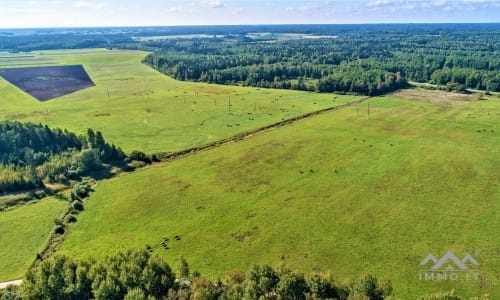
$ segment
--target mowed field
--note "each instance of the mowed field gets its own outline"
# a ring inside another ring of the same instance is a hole
[[[371,99],[369,117],[366,103],[327,113],[253,136],[247,139],[99,183],[78,220],[72,227],[59,253],[79,257],[101,257],[131,247],[158,246],[164,238],[169,238],[168,249],[158,248],[154,251],[164,257],[176,268],[181,255],[186,258],[192,269],[215,279],[233,269],[246,269],[254,264],[282,265],[308,273],[329,272],[340,282],[370,272],[381,278],[391,278],[397,298],[408,299],[427,293],[455,289],[461,295],[471,296],[489,293],[493,298],[500,297],[500,219],[498,213],[500,209],[500,104],[498,99],[450,104],[445,102],[426,102],[406,93]],[[439,259],[449,251],[455,253],[460,259],[470,253],[479,263],[480,280],[432,281],[419,280],[422,261],[430,252]]]
[[[455,288],[462,295],[490,294],[500,296],[500,239],[497,232],[500,228],[500,174],[499,100],[449,99],[446,93],[436,94],[417,90],[369,100],[370,116],[365,103],[326,113],[169,163],[161,164],[99,183],[76,223],[72,225],[59,253],[79,257],[102,257],[130,247],[152,246],[176,268],[181,255],[187,259],[192,269],[215,279],[233,268],[246,269],[254,263],[282,264],[306,272],[331,272],[339,282],[370,272],[393,281],[396,295],[404,299],[426,293]],[[177,82],[139,63],[146,53],[134,51],[76,50],[72,51],[47,51],[15,56],[0,54],[0,67],[83,64],[96,86],[42,103],[0,79],[0,119],[38,122],[80,133],[92,128],[103,132],[105,138],[127,151],[168,152],[204,144],[312,111],[349,102],[357,97]],[[0,281],[19,278],[45,242],[65,204],[53,199],[46,199],[38,203],[0,213]],[[468,253],[478,260],[484,280],[420,281],[418,275],[420,262],[431,252],[439,259],[450,249],[461,259]],[[170,239],[168,251],[158,246],[166,236]]]
[[[125,151],[140,150],[147,153],[176,151],[212,142],[305,113],[348,102],[357,97],[314,93],[203,84],[177,81],[165,76],[141,63],[147,53],[136,51],[110,51],[102,49],[84,50],[46,51],[14,55],[0,52],[0,68],[7,68],[54,65],[83,65],[96,86],[67,95],[42,103],[0,78],[0,120],[11,120],[39,122],[55,127],[66,128],[72,132],[83,133],[89,128],[102,132],[106,140],[119,146]]]
[[[110,51],[102,49],[87,49],[34,52],[20,54],[0,53],[0,68],[18,68],[42,66],[82,65],[96,86],[44,102],[40,102],[0,77],[0,120],[12,120],[47,124],[52,127],[64,128],[77,133],[85,133],[88,128],[101,131],[107,140],[127,151],[140,150],[148,153],[180,150],[212,142],[292,117],[320,109],[346,103],[360,97],[247,88],[180,82],[166,77],[140,62],[147,53],[136,51]],[[29,206],[29,210],[23,207],[7,212],[0,212],[1,235],[0,252],[0,281],[16,279],[21,276],[43,246],[54,225],[54,221],[62,212],[64,205],[47,208],[44,204]],[[34,227],[29,223],[34,215],[38,216]],[[37,240],[32,238],[34,228],[37,234],[43,232]],[[22,227],[23,222],[28,222],[30,226]],[[14,231],[13,223],[21,229]],[[37,223],[43,221],[47,223],[43,226]],[[16,219],[16,223],[11,222],[12,218]]]
[[[60,216],[67,203],[53,198],[47,198],[39,202],[25,205],[9,211],[0,212],[0,282],[13,279],[18,279],[22,277],[30,264],[34,261],[37,253],[42,250],[55,225],[54,220]]]

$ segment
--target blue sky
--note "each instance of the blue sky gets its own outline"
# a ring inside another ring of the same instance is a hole
[[[355,23],[425,23],[466,22],[500,22],[500,0],[318,0],[313,1],[295,0],[142,0],[0,0],[0,28],[51,27],[108,26],[191,25],[236,24],[293,24],[324,23],[336,24]]]

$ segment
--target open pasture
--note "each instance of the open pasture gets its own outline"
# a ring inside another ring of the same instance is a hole
[[[82,64],[96,85],[46,102],[40,102],[0,77],[0,119],[40,123],[67,129],[82,134],[89,128],[102,131],[106,139],[128,151],[136,149],[148,152],[174,151],[211,142],[288,118],[319,109],[349,102],[357,97],[233,87],[179,82],[171,79],[140,63],[146,53],[135,51],[111,51],[101,50],[75,50],[35,52],[27,54],[1,54],[0,60],[8,60],[10,66],[17,65],[36,67],[36,62],[43,66],[48,62],[55,67]],[[0,280],[10,280],[20,276],[44,243],[52,226],[39,226],[38,230],[45,232],[44,240],[30,239],[28,234],[13,230],[10,234],[16,234],[16,240],[32,243],[30,247],[25,247],[19,256],[17,248],[5,243],[0,243],[0,251],[6,259],[12,260],[12,265],[0,261]],[[12,213],[16,212],[17,223],[28,220],[36,214],[40,220],[53,220],[59,215],[60,211],[46,209],[45,205],[32,205],[27,213],[24,206],[5,213],[0,213],[0,222],[7,222]],[[4,201],[10,201],[21,195],[14,195]],[[10,239],[10,235],[2,233],[4,239]],[[0,70],[5,67],[2,61]],[[5,230],[12,227],[4,226]]]
[[[398,98],[416,101],[421,101],[439,104],[445,106],[454,106],[466,104],[476,100],[483,99],[481,100],[492,99],[498,99],[498,97],[489,95],[473,94],[449,93],[437,90],[431,90],[419,88],[408,89],[399,91],[394,93]]]
[[[369,272],[392,279],[397,298],[412,299],[422,294],[455,288],[459,294],[469,296],[484,294],[500,295],[498,236],[500,201],[499,147],[500,143],[500,104],[497,100],[477,101],[458,106],[399,99],[395,96],[370,99],[370,116],[366,103],[327,113],[283,127],[259,134],[248,139],[112,179],[98,184],[78,222],[73,225],[59,253],[80,257],[101,257],[127,248],[151,246],[175,267],[181,255],[188,259],[191,269],[216,278],[235,268],[245,269],[254,264],[282,265],[307,272],[331,272],[339,282]],[[441,258],[449,250],[461,258],[470,253],[479,263],[480,280],[419,280],[420,262],[430,253]],[[165,238],[169,238],[168,251],[158,246]]]
[[[60,216],[67,203],[53,198],[47,198],[39,202],[29,204],[10,210],[0,212],[0,282],[22,278],[29,265],[35,260],[36,255],[44,246],[55,225],[54,220]]]
[[[83,65],[95,86],[42,103],[38,102],[1,78],[0,81],[0,104],[2,108],[1,119],[10,119],[47,124],[52,127],[61,127],[77,133],[85,133],[88,127],[102,132],[106,139],[127,151],[138,150],[150,153],[175,151],[212,142],[305,113],[349,102],[358,97],[315,93],[215,85],[177,81],[163,75],[141,63],[146,53],[137,51],[110,51],[102,49],[92,50],[73,50],[33,52],[28,58],[26,54],[19,54],[18,64],[27,59],[31,63],[33,57],[57,61],[58,65]]]
[[[14,68],[34,66],[51,65],[57,65],[59,61],[49,58],[51,57],[42,57],[38,55],[34,55],[30,53],[26,53],[20,54],[0,52],[0,69],[9,68]]]

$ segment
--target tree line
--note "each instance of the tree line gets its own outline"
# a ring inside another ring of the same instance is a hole
[[[170,76],[179,80],[187,80],[223,84],[234,84],[246,86],[306,90],[322,92],[344,92],[371,95],[382,94],[405,86],[408,80],[454,86],[457,90],[469,88],[500,92],[500,54],[496,50],[500,45],[500,37],[480,32],[474,35],[451,31],[436,35],[402,33],[368,34],[358,33],[336,38],[322,39],[304,39],[255,41],[245,36],[233,36],[222,38],[212,38],[174,39],[144,42],[143,46],[158,50],[144,58],[145,63]]]
[[[267,25],[151,27],[115,28],[29,29],[3,30],[0,34],[0,49],[13,52],[24,52],[49,49],[70,49],[100,47],[124,49],[136,49],[153,52],[143,62],[177,79],[223,84],[329,92],[341,92],[374,95],[401,88],[409,81],[424,82],[444,85],[453,90],[478,89],[488,91],[500,91],[500,30],[499,24],[377,24],[373,25]],[[338,37],[326,39],[291,39],[284,35],[289,33]],[[205,34],[211,38],[175,38],[176,35],[188,35]],[[146,39],[155,36],[172,36],[167,39]]]
[[[114,145],[107,143],[100,132],[89,129],[85,135],[78,136],[65,130],[49,128],[47,125],[7,121],[0,123],[0,193],[44,187],[43,181],[65,183],[71,179],[77,179],[94,171],[99,171],[105,163],[124,160],[126,156],[122,150]]]
[[[146,300],[161,299],[184,300],[191,299],[195,300],[284,299],[336,299],[340,300],[355,299],[371,300],[394,299],[393,290],[390,280],[380,280],[370,274],[366,274],[357,279],[340,284],[333,280],[332,275],[312,274],[305,274],[293,271],[283,266],[276,268],[266,265],[255,265],[246,271],[234,270],[227,273],[224,277],[214,281],[196,272],[191,272],[188,263],[181,257],[178,272],[174,272],[169,264],[159,256],[146,250],[128,250],[107,257],[99,262],[92,259],[82,259],[76,260],[66,256],[55,256],[30,267],[21,286],[0,290],[0,300],[22,299],[27,300],[35,299],[70,300],[102,299],[109,300]],[[464,300],[452,291],[422,296],[418,300]],[[489,300],[488,295],[475,300]]]

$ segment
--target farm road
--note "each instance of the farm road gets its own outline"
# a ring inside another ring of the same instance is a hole
[[[4,289],[11,285],[13,285],[17,286],[22,284],[22,280],[13,280],[15,281],[1,282],[0,283],[0,289]]]

